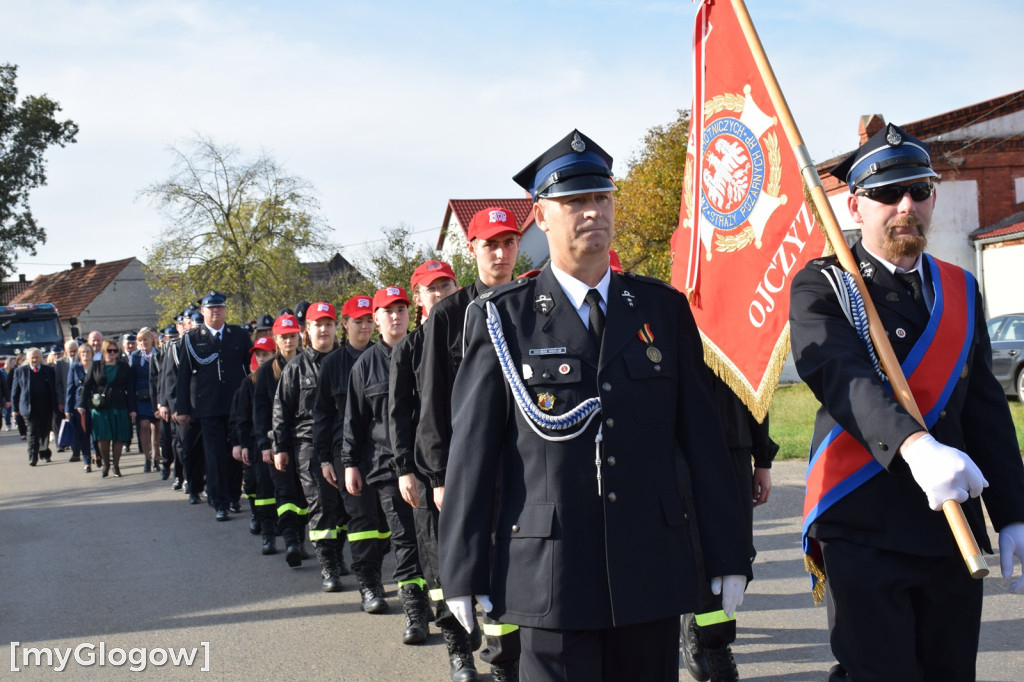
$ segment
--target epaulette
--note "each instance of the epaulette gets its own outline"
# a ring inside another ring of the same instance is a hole
[[[540,274],[540,270],[528,272],[509,282],[494,287],[484,292],[471,302],[471,305],[476,304],[482,307],[485,302],[492,301],[508,292],[516,290],[527,284],[535,277]]]
[[[620,273],[620,276],[636,281],[645,283],[656,284],[675,292],[679,293],[678,290],[669,283],[654,277],[642,275],[632,272],[626,272]]]
[[[833,255],[825,256],[808,261],[805,267],[817,270],[824,270],[832,266],[838,266],[839,263],[837,255]]]

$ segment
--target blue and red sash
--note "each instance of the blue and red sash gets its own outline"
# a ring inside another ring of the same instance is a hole
[[[946,405],[964,367],[973,338],[975,306],[973,275],[960,268],[925,255],[924,260],[931,274],[934,290],[934,303],[928,325],[901,366],[927,426],[931,428]],[[809,528],[825,511],[843,497],[883,470],[867,449],[837,424],[822,441],[810,459],[806,481],[802,538],[806,569],[810,572],[816,604],[824,597],[823,562],[817,541],[808,535]]]

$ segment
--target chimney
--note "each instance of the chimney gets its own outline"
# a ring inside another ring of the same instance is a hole
[[[96,260],[94,259],[85,259],[83,262],[84,267],[92,267],[96,265]]]
[[[27,281],[26,276],[25,274],[19,274],[19,281],[20,283],[24,283]]]
[[[885,126],[884,118],[879,113],[861,116],[858,128],[859,138],[858,146],[863,145],[872,136]]]
[[[73,270],[81,268],[82,266],[81,262],[72,262],[71,265],[71,269]]]

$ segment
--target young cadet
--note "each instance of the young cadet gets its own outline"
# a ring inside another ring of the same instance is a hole
[[[277,317],[272,329],[277,352],[273,360],[261,365],[257,373],[256,387],[253,402],[253,429],[260,458],[268,465],[274,488],[274,498],[276,502],[277,529],[281,534],[286,547],[285,556],[286,563],[293,568],[300,566],[304,555],[302,544],[302,532],[306,523],[307,510],[305,498],[294,469],[284,472],[278,471],[274,465],[272,444],[273,406],[279,379],[285,366],[298,352],[300,335],[298,322],[294,315],[285,312]],[[267,538],[264,534],[264,545],[267,546]]]
[[[417,267],[411,278],[411,290],[419,311],[416,327],[393,348],[390,367],[388,416],[392,447],[397,468],[406,468],[408,463],[415,461],[415,435],[420,409],[419,365],[421,360],[424,326],[435,304],[458,289],[454,272],[447,263],[431,260]],[[449,658],[451,678],[456,682],[478,679],[474,664],[469,636],[448,610],[441,596],[437,558],[437,524],[438,512],[427,479],[415,470],[415,486],[401,489],[403,498],[413,507],[419,553],[430,599],[437,608],[434,621],[441,628]]]
[[[678,681],[680,614],[695,610],[697,599],[697,551],[686,516],[686,499],[692,497],[707,576],[723,595],[723,610],[730,616],[740,603],[750,565],[742,518],[722,430],[710,395],[701,339],[684,296],[660,280],[611,272],[608,253],[614,233],[614,202],[611,157],[579,131],[573,131],[516,175],[515,181],[532,193],[538,228],[546,234],[552,260],[539,274],[485,292],[467,308],[463,359],[452,394],[452,438],[439,532],[442,583],[449,608],[467,629],[471,627],[473,598],[498,621],[519,624],[523,678],[531,680],[613,680]]]
[[[343,479],[340,487],[334,464],[336,457],[340,455],[343,439],[343,423],[349,376],[352,366],[361,354],[369,347],[373,331],[372,308],[372,297],[357,295],[348,299],[342,306],[341,329],[341,345],[323,359],[317,388],[317,396],[314,406],[313,445],[321,466],[321,472],[324,478],[336,491],[338,502],[338,529],[337,558],[339,575],[349,575],[350,571],[343,558],[343,548],[347,537],[349,516],[343,499],[349,494],[344,489]]]
[[[421,414],[416,437],[416,462],[419,469],[430,480],[436,507],[442,508],[451,436],[453,385],[462,360],[465,311],[470,302],[491,288],[511,281],[518,253],[521,234],[511,213],[504,208],[490,207],[477,212],[472,219],[467,231],[469,251],[476,261],[478,277],[473,285],[461,289],[437,304],[431,312],[430,322],[424,327],[422,361],[420,367],[422,382]],[[519,653],[518,633],[515,625],[496,623],[485,615],[483,631],[486,636],[486,646],[480,658],[492,665],[492,675],[499,681],[516,679]],[[432,588],[432,595],[440,601],[443,597],[441,589]],[[437,564],[436,555],[426,560],[433,565]]]
[[[323,476],[313,443],[314,406],[321,363],[324,357],[337,346],[337,326],[334,306],[325,302],[317,302],[309,305],[305,311],[307,346],[286,365],[278,383],[273,406],[273,444],[275,469],[280,472],[295,471],[308,507],[307,521],[309,537],[314,546],[323,577],[322,590],[328,592],[341,591],[342,587],[338,555],[338,491],[329,485]]]
[[[274,487],[268,465],[262,458],[256,442],[256,437],[253,427],[253,413],[255,392],[258,373],[254,370],[243,380],[235,396],[232,417],[235,438],[232,454],[245,468],[243,481],[245,493],[249,501],[251,512],[250,533],[262,535],[263,544],[262,553],[266,555],[276,554],[276,500],[274,496]],[[263,336],[257,339],[252,348],[253,355],[258,367],[275,357],[276,346],[272,337]]]
[[[407,625],[402,638],[405,645],[425,642],[427,634],[427,603],[419,560],[413,510],[403,499],[400,491],[415,485],[412,462],[397,462],[392,454],[387,415],[389,371],[392,348],[408,334],[409,301],[402,287],[390,286],[377,291],[373,299],[374,319],[380,333],[380,341],[356,361],[351,371],[345,408],[344,439],[340,462],[345,472],[345,486],[350,496],[345,500],[350,519],[348,526],[353,560],[352,567],[359,581],[363,610],[368,613],[381,613],[387,610],[380,573],[383,557],[379,516],[381,508],[391,534],[390,540],[396,555],[394,578],[398,583]]]

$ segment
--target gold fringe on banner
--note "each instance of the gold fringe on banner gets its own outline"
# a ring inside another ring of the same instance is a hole
[[[812,590],[812,595],[815,606],[820,605],[824,599],[825,593],[825,584],[826,578],[823,568],[816,563],[809,555],[804,555],[804,562],[805,570],[817,579]]]
[[[769,411],[780,376],[790,349],[790,330],[788,321],[776,342],[768,361],[768,365],[759,385],[755,388],[742,375],[731,360],[701,331],[701,335],[704,347],[704,358],[706,365],[719,376],[740,399],[759,423],[763,422]]]

